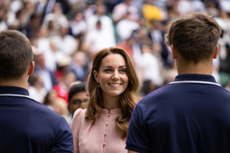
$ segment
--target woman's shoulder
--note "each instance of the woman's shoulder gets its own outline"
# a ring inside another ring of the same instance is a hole
[[[80,108],[76,110],[74,114],[72,122],[70,126],[71,129],[73,133],[74,133],[80,130],[81,125],[85,117],[85,115],[86,109],[82,109]]]
[[[86,109],[78,108],[74,113],[74,114],[73,118],[80,116],[85,116]]]

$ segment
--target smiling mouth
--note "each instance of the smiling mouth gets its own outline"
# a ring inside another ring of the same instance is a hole
[[[117,87],[122,85],[120,84],[111,84],[109,83],[110,86],[114,86]]]

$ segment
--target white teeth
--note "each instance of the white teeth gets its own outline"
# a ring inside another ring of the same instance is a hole
[[[120,86],[120,84],[109,84],[112,86]]]

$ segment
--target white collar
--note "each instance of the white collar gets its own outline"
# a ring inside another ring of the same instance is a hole
[[[15,97],[22,97],[34,100],[34,99],[27,95],[17,94],[0,94],[0,96],[4,96]]]
[[[173,81],[168,84],[172,84],[183,83],[189,83],[202,84],[209,84],[213,85],[222,86],[219,84],[214,82],[204,81],[196,81],[189,80],[185,81]]]

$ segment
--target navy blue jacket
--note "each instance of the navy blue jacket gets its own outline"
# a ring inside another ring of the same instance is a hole
[[[183,74],[177,76],[173,82],[148,95],[139,102],[136,106],[130,121],[126,148],[137,152],[146,153],[230,153],[230,93],[216,83],[214,77],[209,75],[187,74]]]
[[[53,111],[44,105],[35,101],[29,97],[28,91],[26,89],[18,87],[0,86],[0,152],[3,153],[49,153],[53,152],[60,153],[73,153],[73,139],[71,131],[68,124],[64,118]]]

